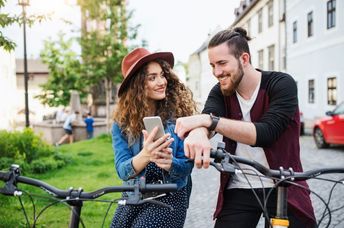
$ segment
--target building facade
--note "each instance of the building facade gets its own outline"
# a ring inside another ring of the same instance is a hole
[[[288,0],[286,9],[287,11],[287,71],[294,77],[298,84],[299,100],[299,104],[305,119],[305,123],[311,126],[313,122],[317,117],[324,116],[326,111],[333,110],[336,105],[344,101],[344,66],[341,55],[344,51],[344,1],[328,0]]]
[[[15,59],[14,52],[5,52],[0,46],[0,101],[1,105],[0,112],[0,129],[8,129],[12,128],[15,122],[16,107],[18,99],[18,95],[16,91],[16,86]],[[24,104],[24,99],[23,102]]]
[[[49,70],[47,65],[43,63],[40,59],[27,59],[28,67],[28,92],[29,110],[30,124],[42,121],[44,116],[51,114],[56,110],[56,108],[52,108],[42,104],[39,99],[35,98],[42,92],[41,84],[42,85],[48,81],[49,74]],[[19,100],[17,107],[17,121],[19,125],[23,125],[25,120],[25,108],[24,97],[25,93],[24,82],[24,63],[23,59],[16,59],[16,89],[18,94]]]
[[[190,88],[193,93],[193,96],[198,105],[198,109],[201,111],[202,110],[209,93],[213,86],[219,81],[213,76],[209,62],[207,49],[208,43],[212,35],[213,35],[221,29],[220,27],[217,27],[208,37],[204,42],[195,52],[190,55],[188,63],[188,73],[186,79],[186,85]]]
[[[286,59],[285,50],[286,46],[285,27],[285,0],[245,0],[241,2],[239,7],[235,9],[234,13],[236,17],[235,21],[230,26],[230,22],[228,22],[230,28],[237,27],[243,27],[248,31],[248,35],[253,39],[248,43],[250,44],[251,60],[254,67],[266,70],[277,70],[284,71],[286,66]],[[206,100],[210,90],[217,82],[216,78],[212,76],[207,53],[207,44],[212,35],[213,35],[222,28],[216,28],[204,43],[200,47],[200,48],[191,55],[189,59],[189,73],[187,79],[187,84],[194,93],[194,96],[197,102],[202,105]]]
[[[249,43],[250,47],[252,66],[264,70],[270,70],[287,72],[294,77],[298,86],[299,107],[303,115],[306,128],[311,128],[318,117],[324,116],[326,111],[333,110],[335,106],[344,101],[344,66],[340,56],[344,51],[344,1],[331,0],[243,0],[234,12],[236,18],[229,28],[240,27],[245,28],[252,39]],[[189,86],[194,92],[197,101],[204,102],[210,90],[201,86],[209,86],[210,82],[201,75],[211,74],[207,57],[202,53],[207,51],[203,44],[200,49],[190,56],[189,67]]]
[[[285,20],[285,0],[246,0],[241,2],[239,7],[235,9],[236,19],[230,27],[241,27],[245,28],[252,39],[249,43],[251,55],[251,60],[254,67],[265,70],[270,70],[285,71],[286,67],[285,61],[286,59],[286,51]]]

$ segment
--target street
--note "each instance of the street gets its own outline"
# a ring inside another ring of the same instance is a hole
[[[205,228],[213,227],[214,223],[212,217],[216,203],[219,183],[219,172],[212,167],[206,170],[194,168],[192,175],[193,179],[193,186],[190,204],[184,228],[192,228],[196,227]],[[344,147],[340,147],[336,146],[329,149],[317,149],[311,136],[300,136],[301,155],[304,171],[317,168],[334,167],[343,167],[344,161]],[[344,204],[343,200],[344,194],[344,185],[337,185],[331,196],[330,205],[331,210],[342,207],[342,209],[332,213],[331,228],[338,227],[336,228],[344,227]],[[318,194],[327,202],[331,188],[334,183],[318,180],[309,180],[308,183],[312,191],[316,192]],[[317,220],[321,218],[325,207],[321,200],[313,194],[311,196]],[[337,181],[339,177],[344,178],[344,174],[324,175],[323,178],[330,177],[334,177]],[[319,227],[326,227],[328,219],[328,217],[325,218]],[[257,227],[264,227],[262,220]]]

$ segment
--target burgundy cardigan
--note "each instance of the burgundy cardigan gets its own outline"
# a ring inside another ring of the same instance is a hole
[[[250,112],[251,120],[255,125],[257,132],[257,141],[255,145],[263,148],[269,165],[271,169],[279,169],[281,166],[286,169],[291,167],[296,172],[302,172],[302,167],[300,159],[299,134],[300,124],[296,84],[292,77],[286,74],[279,72],[272,72],[262,71],[262,78],[260,88],[255,102]],[[219,84],[216,84],[210,93],[205,106],[203,113],[212,113],[227,118],[238,120],[242,120],[242,116],[241,109],[236,94],[224,97],[221,92]],[[293,212],[297,216],[311,226],[316,221],[308,190],[307,190],[292,185],[288,187],[288,206]],[[218,197],[217,206],[214,215],[214,219],[218,216],[223,206],[223,193],[227,186],[230,179],[230,175],[225,173],[221,173],[220,186]],[[226,144],[226,150],[234,154],[236,149],[237,143],[229,138],[223,137]],[[307,188],[309,187],[305,181],[298,181],[297,183]]]

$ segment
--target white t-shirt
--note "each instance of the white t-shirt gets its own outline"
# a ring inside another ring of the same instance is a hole
[[[76,114],[74,113],[72,114],[70,114],[66,119],[63,125],[63,128],[68,130],[72,130],[72,124],[75,120],[76,118]]]
[[[227,188],[231,189],[234,188],[268,188],[274,185],[272,180],[264,177],[260,178],[254,175],[235,174],[232,179]],[[235,153],[236,155],[252,160],[254,160],[259,163],[268,168],[270,168],[266,158],[264,151],[262,147],[253,147],[249,145],[240,143],[238,141]],[[260,86],[260,83],[258,83],[257,87],[249,100],[246,100],[237,93],[236,92],[241,109],[243,117],[243,121],[251,122],[250,111],[257,97]],[[244,173],[260,174],[262,176],[257,170],[250,166],[243,164],[238,164],[244,171]]]

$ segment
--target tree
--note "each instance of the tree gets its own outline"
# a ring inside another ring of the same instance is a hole
[[[81,99],[88,92],[93,95],[93,100],[101,95],[105,90],[106,115],[107,125],[109,130],[110,104],[112,97],[114,85],[122,80],[121,71],[121,62],[123,58],[128,52],[129,47],[126,42],[136,38],[137,30],[139,26],[133,27],[126,26],[131,14],[126,11],[125,0],[79,0],[78,3],[80,5],[82,14],[82,22],[81,35],[78,39],[82,51],[80,59],[71,49],[73,40],[69,40],[65,41],[61,35],[58,41],[47,41],[41,55],[43,62],[47,64],[50,70],[50,74],[49,81],[42,86],[44,92],[37,97],[45,104],[51,106],[66,105],[69,100],[71,90],[77,90],[81,95]],[[95,92],[91,89],[96,87],[103,88]]]
[[[24,19],[22,15],[10,15],[6,13],[0,13],[0,28],[4,28],[13,24],[16,23],[20,25],[22,24]],[[0,31],[0,47],[2,47],[7,51],[11,51],[15,49],[16,45],[13,41],[3,35],[2,31]],[[47,18],[47,16],[41,15],[31,15],[33,16],[26,17],[26,21],[30,27],[35,21],[36,21],[40,22],[45,19]],[[5,6],[5,4],[6,0],[0,0],[0,9]]]
[[[100,0],[96,1],[92,0],[79,0],[78,2],[81,7],[84,22],[82,29],[80,43],[82,50],[82,57],[84,73],[85,78],[91,86],[102,82],[105,88],[106,112],[107,125],[109,130],[110,104],[111,97],[112,95],[113,85],[121,81],[122,80],[121,71],[121,62],[123,58],[128,52],[127,40],[130,40],[136,38],[136,32],[138,27],[128,28],[127,23],[132,14],[127,15],[125,0]],[[91,22],[96,26],[92,28],[87,24]]]
[[[43,62],[48,65],[49,71],[49,75],[48,82],[42,85],[42,93],[36,97],[40,99],[42,103],[51,106],[68,105],[70,100],[71,91],[74,90],[78,91],[81,99],[85,98],[87,94],[87,82],[82,77],[82,66],[78,55],[72,50],[72,46],[76,39],[70,38],[66,40],[64,38],[64,34],[60,33],[57,41],[46,40],[44,44],[44,48],[40,55]]]

